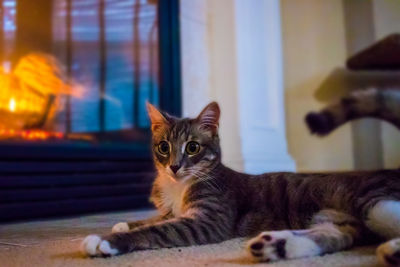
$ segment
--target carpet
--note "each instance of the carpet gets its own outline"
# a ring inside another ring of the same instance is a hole
[[[0,266],[4,267],[35,266],[123,266],[155,267],[164,266],[170,267],[231,266],[239,267],[250,266],[283,266],[309,267],[316,266],[341,266],[345,267],[360,266],[378,266],[375,256],[375,247],[371,246],[355,248],[351,250],[318,257],[287,261],[270,264],[258,264],[251,261],[243,248],[245,243],[245,239],[234,239],[218,244],[180,248],[142,251],[109,258],[84,258],[79,251],[79,244],[86,235],[95,233],[100,234],[108,233],[114,224],[121,221],[142,219],[152,215],[155,211],[136,211],[134,212],[117,212],[63,219],[51,220],[44,220],[0,225]]]

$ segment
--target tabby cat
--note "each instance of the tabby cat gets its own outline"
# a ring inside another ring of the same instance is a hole
[[[400,90],[388,89],[379,90],[371,88],[366,90],[359,90],[355,91],[335,102],[329,105],[319,112],[309,112],[306,117],[306,122],[311,132],[318,135],[323,136],[328,134],[346,122],[360,118],[369,117],[380,119],[390,122],[395,126],[400,129]]]
[[[152,125],[154,163],[158,172],[152,191],[151,199],[159,211],[159,216],[143,221],[117,223],[112,229],[112,233],[104,236],[90,235],[85,238],[82,244],[82,251],[88,256],[110,256],[139,250],[165,248],[215,243],[237,237],[254,237],[248,241],[247,248],[251,257],[257,261],[274,261],[319,255],[347,249],[355,245],[374,240],[378,237],[389,241],[378,247],[377,254],[382,263],[396,265],[400,264],[400,239],[389,240],[400,236],[400,170],[393,170],[370,172],[329,173],[306,174],[281,172],[258,175],[248,175],[231,170],[222,164],[218,133],[220,110],[218,104],[214,102],[206,106],[196,119],[179,119],[159,111],[148,103],[148,110]]]

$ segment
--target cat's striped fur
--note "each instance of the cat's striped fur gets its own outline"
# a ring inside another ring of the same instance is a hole
[[[367,242],[382,234],[386,223],[391,225],[391,231],[387,231],[385,238],[400,237],[400,187],[400,170],[390,170],[384,171],[312,174],[288,173],[270,173],[259,175],[248,175],[234,171],[222,165],[218,134],[219,109],[217,103],[210,103],[196,119],[177,119],[161,113],[152,106],[148,107],[152,123],[154,154],[154,159],[158,174],[154,184],[151,198],[161,215],[144,221],[118,224],[113,228],[113,233],[102,237],[94,235],[88,236],[82,244],[84,254],[92,256],[108,256],[146,249],[152,249],[215,243],[236,237],[255,237],[248,242],[248,249],[251,256],[257,261],[269,261],[319,255],[345,249],[362,242]],[[380,247],[380,257],[387,263],[400,263],[400,246],[386,243]],[[201,148],[194,153],[188,148],[190,140],[199,143]],[[390,219],[383,217],[398,208],[399,213]]]
[[[319,112],[309,112],[306,117],[306,122],[311,132],[321,136],[326,135],[347,122],[353,120],[368,117],[380,119],[390,122],[395,126],[400,129],[400,90],[390,89],[383,89],[379,90],[371,88],[372,89],[360,90],[355,91],[335,102],[330,104]]]

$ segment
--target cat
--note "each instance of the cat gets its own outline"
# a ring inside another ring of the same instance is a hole
[[[343,97],[339,100],[330,104],[319,112],[311,112],[307,114],[305,120],[308,127],[312,133],[321,136],[327,135],[340,126],[349,121],[362,118],[369,117],[385,120],[400,129],[400,90],[390,89],[383,89],[379,90],[372,88],[364,90],[357,90]]]
[[[378,239],[389,240],[378,247],[377,254],[380,261],[385,264],[400,265],[400,239],[392,239],[400,236],[400,170],[389,170],[365,172],[330,173],[299,173],[281,172],[258,175],[243,174],[230,169],[221,163],[221,151],[218,132],[220,112],[217,102],[212,102],[194,119],[178,119],[160,111],[150,104],[147,105],[152,131],[152,147],[155,166],[158,173],[153,186],[151,199],[160,213],[156,217],[141,221],[117,223],[112,229],[112,233],[104,236],[88,235],[80,246],[86,256],[111,256],[139,250],[165,248],[216,243],[238,237],[249,237],[247,249],[251,258],[260,262],[275,261],[320,255],[350,248],[355,245],[374,241]]]

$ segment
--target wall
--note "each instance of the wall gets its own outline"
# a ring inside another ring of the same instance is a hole
[[[304,115],[311,110],[317,110],[325,103],[318,103],[313,96],[318,87],[334,68],[343,66],[347,55],[342,0],[323,1],[317,0],[307,0],[303,1],[291,0],[282,0],[282,16],[284,51],[284,69],[286,93],[286,111],[287,133],[290,153],[296,162],[299,171],[319,170],[348,170],[353,168],[353,158],[351,134],[351,130],[349,125],[340,128],[327,137],[321,138],[311,136],[304,122]]]
[[[354,168],[352,135],[350,124],[340,128],[329,136],[321,139],[311,136],[308,132],[303,122],[304,115],[311,109],[317,109],[324,103],[318,103],[312,96],[316,89],[335,67],[343,66],[346,58],[346,42],[342,0],[323,1],[313,0],[302,1],[290,0],[282,0],[282,13],[284,44],[287,123],[287,131],[290,153],[295,159],[299,170],[345,170]],[[371,0],[373,8],[373,20],[375,41],[395,32],[400,33],[400,1],[394,0]],[[384,168],[397,168],[400,164],[400,132],[390,124],[382,122],[382,137]]]
[[[214,100],[218,101],[222,111],[220,127],[221,144],[223,153],[223,163],[237,170],[243,170],[250,173],[256,173],[274,171],[294,170],[294,163],[288,154],[286,145],[282,77],[281,29],[279,0],[181,0],[181,32],[182,54],[183,96],[183,112],[185,116],[195,116],[207,102]]]
[[[313,96],[316,90],[336,67],[342,67],[347,57],[345,24],[343,0],[322,1],[318,0],[280,0],[283,42],[286,124],[286,133],[290,153],[296,162],[298,171],[322,170],[350,170],[354,168],[352,133],[350,124],[343,126],[327,137],[321,138],[311,136],[304,122],[304,117],[307,112],[321,108],[325,103],[318,102]],[[244,10],[237,10],[241,0],[181,0],[183,92],[183,111],[185,116],[195,116],[205,104],[212,100],[216,100],[221,104],[222,112],[220,133],[223,152],[223,162],[229,166],[239,170],[245,169],[246,153],[243,149],[244,142],[249,139],[249,132],[242,131],[247,122],[245,118],[240,119],[246,106],[241,104],[244,86],[239,83],[244,72],[237,63],[241,48],[237,46],[243,38],[237,36],[239,27],[245,28],[239,21],[238,15],[244,14]],[[400,0],[372,0],[375,31],[377,39],[395,31],[400,32]],[[383,123],[382,134],[385,167],[397,167],[400,160],[400,132],[387,123]],[[262,9],[265,3],[249,0],[243,4],[252,3]],[[256,84],[262,87],[270,72],[265,73],[266,79],[259,79]],[[283,123],[281,118],[273,113],[267,124],[277,118]],[[266,143],[265,154],[271,153],[267,148],[274,144]],[[286,148],[284,143],[278,147],[285,153]],[[269,97],[265,101],[265,105],[271,105]],[[264,138],[269,138],[267,131]],[[251,63],[245,65],[252,67]]]
[[[220,130],[221,144],[223,155],[223,163],[237,170],[243,170],[243,166],[239,125],[237,107],[236,65],[234,56],[235,47],[233,23],[234,19],[233,0],[181,0],[181,36],[182,58],[183,115],[189,117],[196,116],[207,103],[213,100],[218,101],[222,111],[221,116]]]
[[[394,0],[374,0],[373,3],[375,30],[376,39],[378,40],[392,33],[400,33],[400,1]],[[400,133],[398,129],[391,125],[385,122],[382,122],[382,139],[384,154],[384,164],[385,168],[398,168],[400,165]]]

